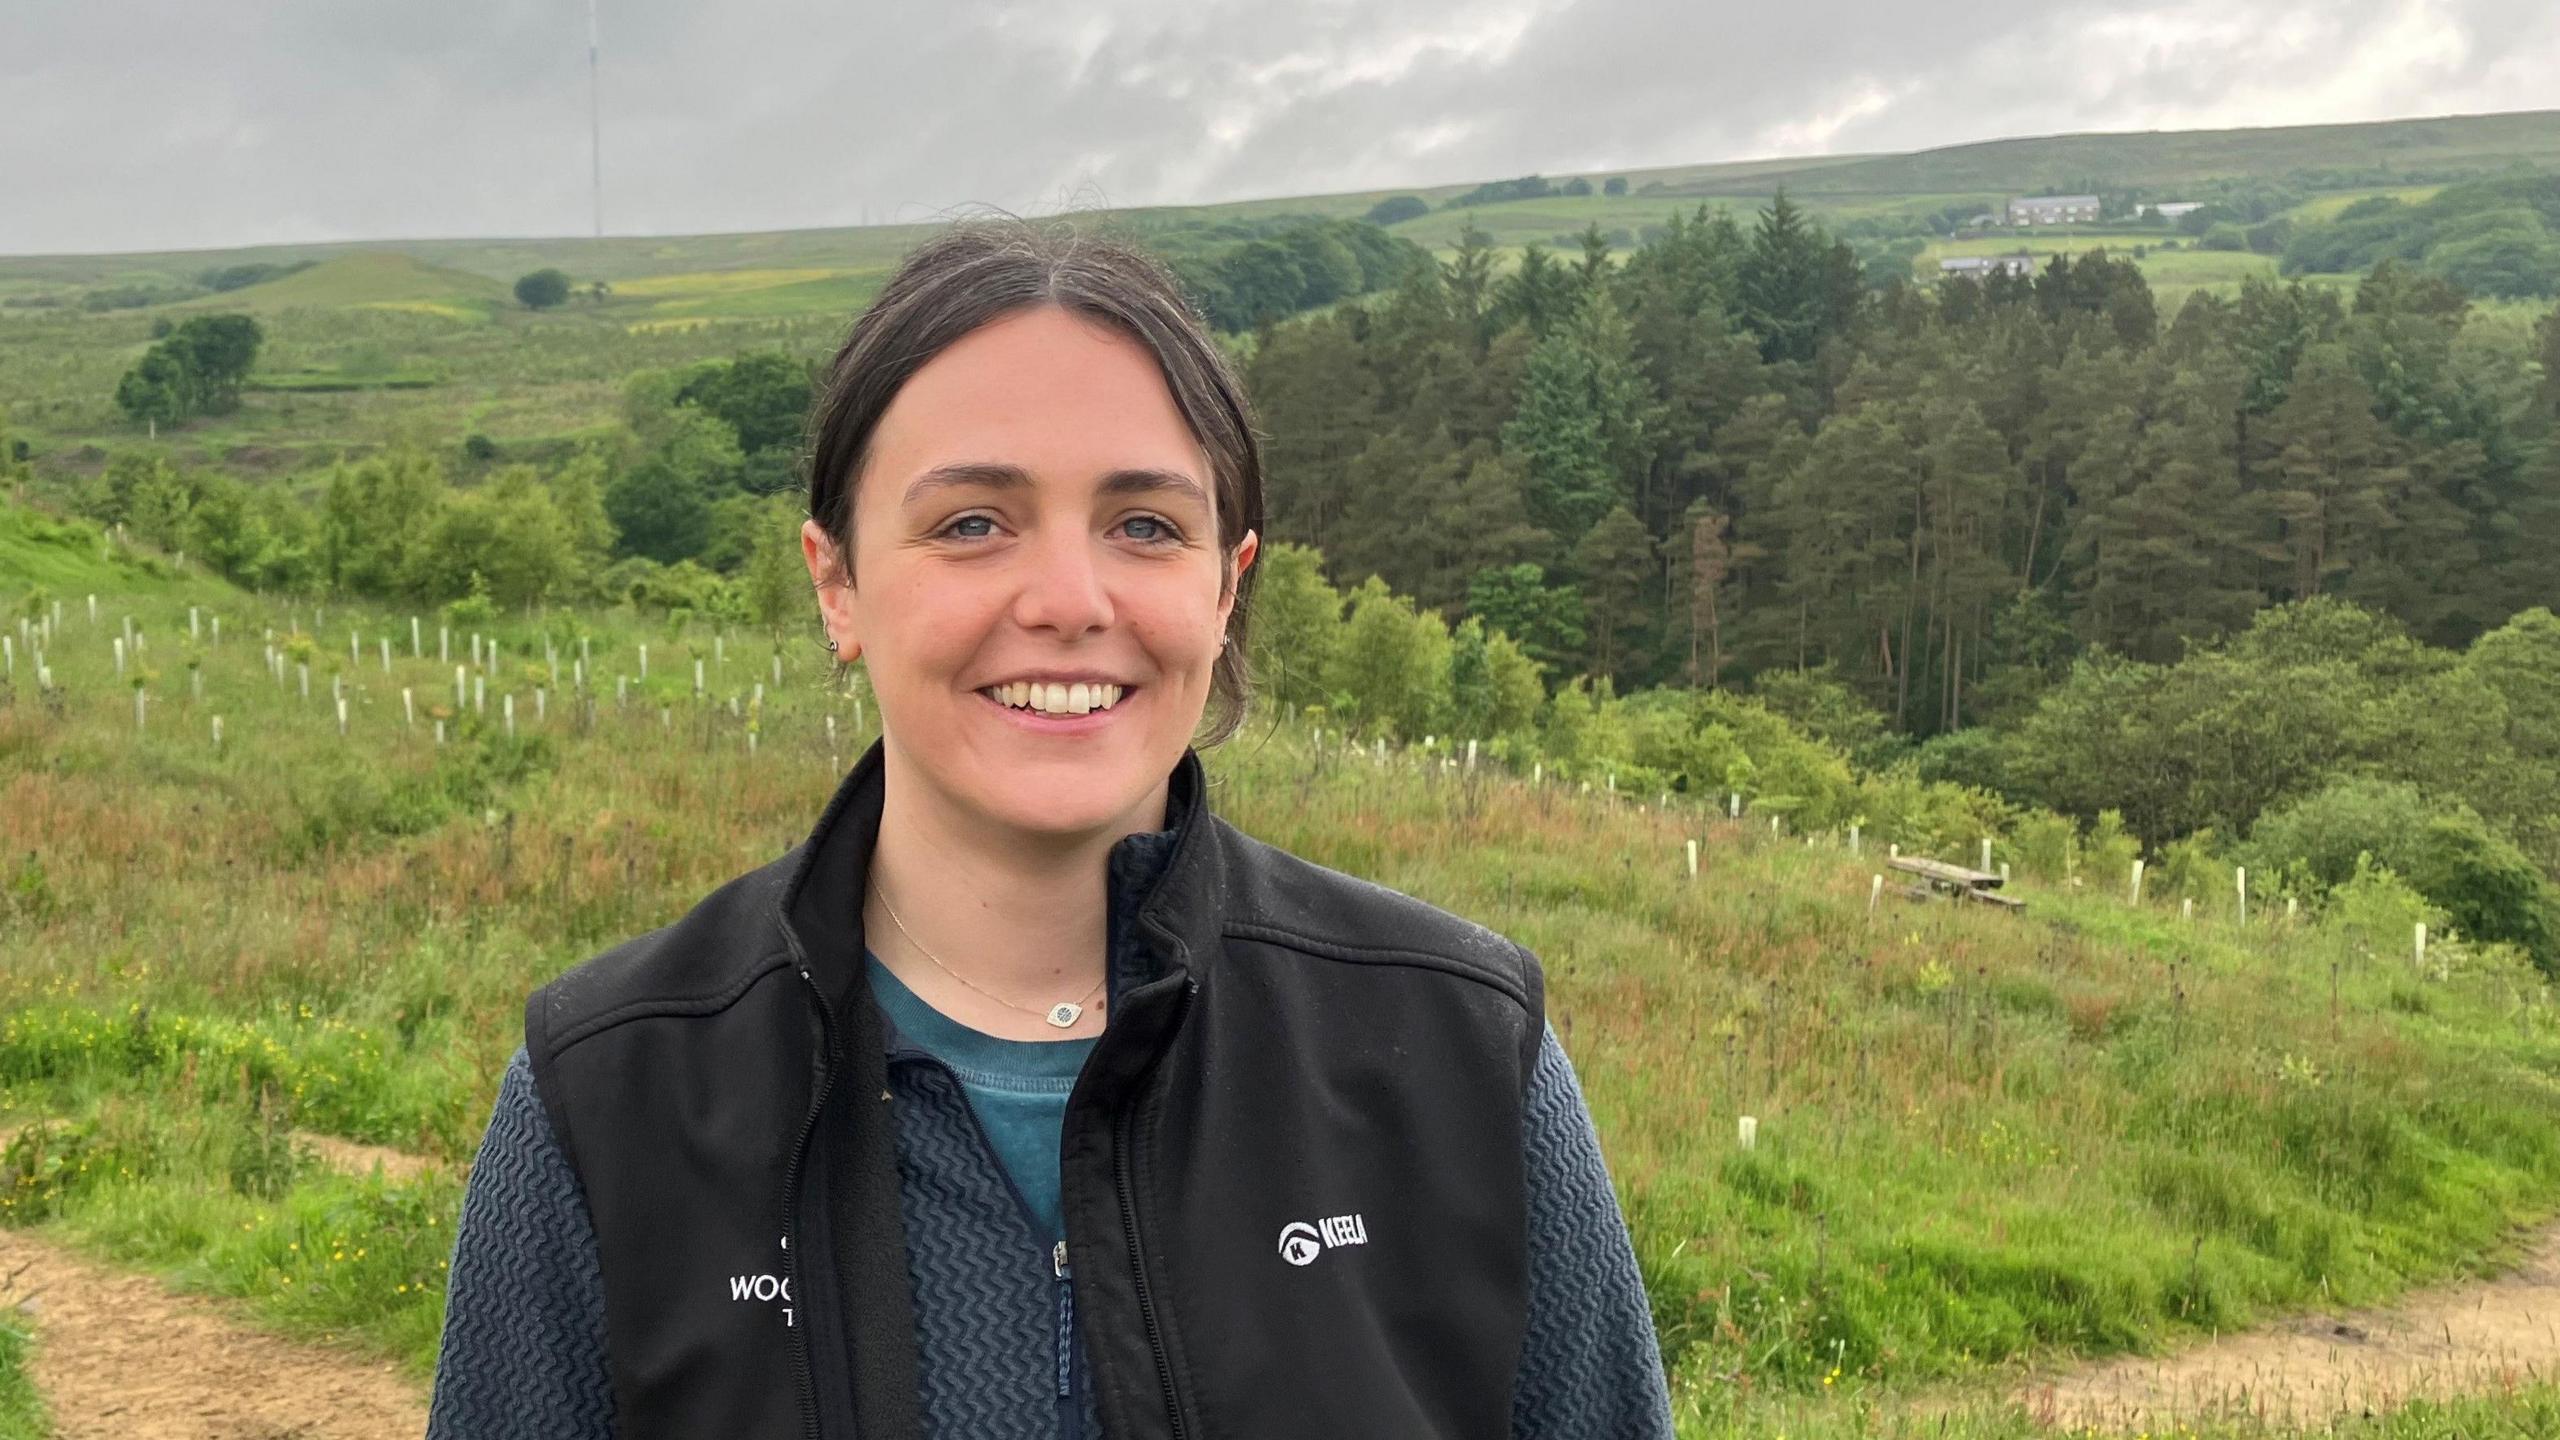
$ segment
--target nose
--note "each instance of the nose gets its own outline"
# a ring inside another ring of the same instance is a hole
[[[1096,551],[1096,542],[1079,527],[1056,527],[1032,543],[1014,609],[1015,621],[1026,629],[1048,629],[1070,638],[1110,626],[1115,613]]]

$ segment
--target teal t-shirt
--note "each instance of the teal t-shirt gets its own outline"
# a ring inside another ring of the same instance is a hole
[[[1044,1231],[1037,1237],[1045,1243],[1063,1237],[1060,1168],[1063,1115],[1074,1084],[1096,1037],[1043,1041],[1021,1041],[992,1036],[952,1020],[922,1000],[865,947],[865,970],[877,1001],[902,1035],[952,1068],[998,1156]]]

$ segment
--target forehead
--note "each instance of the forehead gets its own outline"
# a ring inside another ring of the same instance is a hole
[[[999,463],[1020,467],[1044,485],[1089,484],[1116,470],[1151,468],[1186,473],[1208,489],[1208,464],[1150,351],[1118,330],[1051,305],[1012,313],[977,329],[940,352],[904,383],[875,428],[861,504],[896,505],[910,480],[928,470],[953,463]]]

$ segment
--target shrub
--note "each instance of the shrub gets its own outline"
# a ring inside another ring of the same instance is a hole
[[[2548,973],[2560,966],[2560,893],[2523,852],[2466,807],[2443,808],[2432,804],[2413,787],[2396,781],[2344,780],[2260,818],[2243,853],[2251,868],[2293,879],[2314,899],[2354,878],[2363,860],[2392,873],[2436,906],[2471,939],[2516,944]]]
[[[2465,815],[2432,818],[2420,834],[2408,877],[2417,890],[2444,911],[2463,934],[2471,939],[2512,943],[2523,949],[2546,974],[2560,975],[2560,899],[2550,881],[2512,844],[2489,831],[2476,817]]]
[[[2045,811],[2033,811],[2022,817],[2012,829],[2011,842],[2023,873],[2048,881],[2060,881],[2072,875],[2078,868],[2078,838],[2076,825],[2070,819]]]
[[[2239,857],[2255,871],[2271,872],[2295,864],[2317,896],[2353,877],[2360,854],[2369,854],[2386,867],[2406,875],[2416,836],[2433,816],[2430,806],[2413,786],[2391,781],[2352,779],[2334,783],[2312,795],[2270,811],[2257,819]]]
[[[1385,227],[1429,213],[1429,205],[1417,195],[1406,194],[1391,197],[1379,202],[1368,211],[1364,217],[1370,224]]]
[[[2360,856],[2354,875],[2332,893],[2328,916],[2329,921],[2374,955],[2404,955],[2411,944],[2416,923],[2427,923],[2431,931],[2443,928],[2448,916],[2388,868],[2374,864],[2369,856]]]
[[[1912,765],[1924,780],[1968,786],[2006,795],[2010,790],[2006,747],[1999,735],[1987,727],[1971,727],[1931,737],[1912,752]]]
[[[2107,808],[2100,812],[2081,847],[2082,865],[2103,884],[2129,884],[2131,866],[2140,856],[2140,842],[2126,830],[2121,812]]]

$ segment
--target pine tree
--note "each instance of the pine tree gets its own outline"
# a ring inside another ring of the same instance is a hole
[[[1760,518],[1776,542],[1773,625],[1763,663],[1805,667],[1829,658],[1862,693],[1888,707],[1895,702],[1908,661],[1912,613],[1918,604],[1917,537],[1921,511],[1920,477],[1911,448],[1881,405],[1866,405],[1836,416],[1824,425],[1776,486]]]
[[[1682,670],[1684,682],[1692,688],[1719,686],[1724,664],[1721,619],[1722,593],[1731,568],[1730,517],[1705,500],[1693,502],[1684,515],[1681,530],[1662,543],[1671,563],[1669,591],[1685,603],[1687,655]]]
[[[1780,188],[1769,207],[1763,209],[1738,273],[1741,322],[1759,339],[1762,356],[1769,361],[1811,361],[1838,308],[1836,265],[1828,238]]]
[[[1542,340],[1570,315],[1582,291],[1573,272],[1558,264],[1544,247],[1533,242],[1525,246],[1515,271],[1496,283],[1493,312],[1496,325],[1515,323],[1525,325],[1533,336]]]
[[[1592,673],[1614,677],[1633,668],[1637,658],[1635,642],[1650,611],[1647,600],[1655,585],[1654,545],[1630,509],[1620,505],[1611,509],[1577,544],[1572,557],[1586,599]]]
[[[1494,253],[1491,235],[1475,225],[1471,218],[1463,224],[1455,253],[1450,261],[1441,262],[1441,273],[1452,303],[1452,314],[1466,330],[1470,342],[1480,349],[1489,334],[1487,323],[1494,301]]]
[[[2122,474],[2108,483],[2114,497],[2088,521],[2092,559],[2084,631],[2088,639],[2138,659],[2166,661],[2180,657],[2187,641],[2211,641],[2242,626],[2264,598],[2248,581],[2247,518],[2238,476],[2227,393],[2204,377],[2179,374],[2161,399],[2161,411],[2118,456],[2112,453],[2117,436],[2092,443],[2101,469],[2121,464]]]
[[[1334,528],[1352,502],[1350,464],[1381,428],[1363,352],[1347,319],[1337,313],[1277,329],[1255,353],[1247,381],[1270,439],[1264,448],[1269,534],[1325,549],[1332,543]]]
[[[2284,402],[2269,416],[2262,433],[2277,462],[2262,472],[2256,508],[2272,522],[2274,532],[2263,542],[2263,552],[2281,563],[2279,587],[2293,598],[2308,598],[2377,550],[2381,532],[2394,523],[2391,504],[2409,477],[2395,436],[2372,415],[2372,399],[2338,345],[2312,346],[2302,357]]]
[[[1969,401],[1939,401],[1924,413],[1927,440],[1921,453],[1926,513],[1925,548],[1929,562],[1932,620],[1938,636],[1938,727],[1951,732],[1964,724],[1963,694],[1968,663],[1979,671],[1992,612],[2004,593],[2015,588],[1997,550],[2000,506],[2011,488],[2012,472],[2004,446]]]

